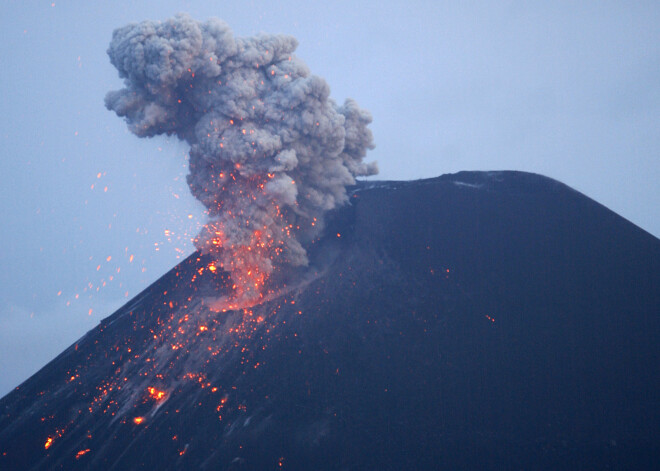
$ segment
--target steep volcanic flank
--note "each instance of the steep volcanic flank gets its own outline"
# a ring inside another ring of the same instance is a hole
[[[282,281],[283,291],[248,309],[215,313],[211,306],[231,289],[227,272],[209,270],[210,258],[195,253],[94,329],[0,402],[0,469],[320,469],[651,469],[658,461],[660,366],[657,351],[660,305],[660,241],[561,183],[535,175],[512,172],[464,173],[414,182],[359,183],[352,191],[349,205],[329,213],[325,232],[305,246],[310,264]]]

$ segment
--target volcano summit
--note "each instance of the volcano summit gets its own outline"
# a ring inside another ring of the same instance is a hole
[[[229,273],[212,267],[212,256],[195,253],[100,324],[0,402],[0,468],[9,470],[96,469],[290,469],[294,470],[445,469],[653,469],[660,458],[659,379],[660,241],[593,201],[555,181],[537,175],[514,172],[465,172],[422,181],[359,183],[350,190],[350,204],[329,212],[324,231],[305,246],[310,264],[260,303],[248,308],[216,312],[213,302],[231,291]]]

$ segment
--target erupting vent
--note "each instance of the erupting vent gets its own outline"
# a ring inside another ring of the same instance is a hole
[[[125,82],[125,89],[108,93],[105,106],[127,119],[130,130],[141,138],[162,134],[175,135],[190,144],[190,172],[188,182],[192,192],[207,208],[209,221],[196,239],[196,247],[215,256],[209,270],[222,269],[231,273],[233,290],[226,303],[226,308],[245,307],[263,300],[270,274],[277,268],[306,265],[308,261],[304,245],[317,236],[322,226],[323,213],[348,201],[345,186],[355,184],[354,177],[376,174],[376,165],[362,163],[367,150],[374,147],[368,126],[371,116],[350,99],[338,107],[329,97],[329,87],[323,79],[311,74],[302,61],[292,55],[298,42],[291,36],[260,35],[252,38],[235,38],[226,23],[215,19],[200,23],[183,14],[167,21],[132,24],[115,31],[108,53]]]

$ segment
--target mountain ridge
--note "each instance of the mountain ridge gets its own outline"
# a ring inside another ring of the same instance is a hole
[[[583,195],[547,177],[519,172],[464,172],[411,182],[362,182],[350,189],[351,204],[328,215],[325,234],[308,247],[311,267],[298,273],[307,285],[289,281],[285,294],[243,312],[212,313],[207,301],[227,293],[227,275],[204,270],[210,260],[195,253],[113,314],[0,402],[0,464],[16,469],[134,469],[155,464],[166,469],[259,469],[275,467],[294,469],[434,468],[467,469],[569,468],[594,469],[635,466],[648,470],[657,457],[658,407],[653,395],[659,385],[656,341],[660,306],[660,241]]]

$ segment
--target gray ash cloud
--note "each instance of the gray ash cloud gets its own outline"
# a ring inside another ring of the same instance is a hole
[[[347,202],[346,186],[355,183],[355,177],[372,175],[378,172],[375,163],[363,163],[367,150],[373,148],[373,138],[368,126],[372,116],[348,98],[340,107],[329,97],[330,88],[322,78],[312,75],[304,63],[293,55],[298,43],[292,36],[262,34],[254,37],[237,38],[223,21],[215,19],[199,22],[184,14],[162,22],[147,21],[115,29],[108,53],[126,87],[109,93],[105,99],[106,107],[125,119],[129,128],[136,136],[174,135],[190,144],[190,172],[188,182],[192,192],[208,209],[209,221],[196,239],[196,247],[207,253],[212,253],[220,266],[231,273],[239,297],[253,299],[260,295],[264,282],[277,266],[305,266],[307,258],[303,245],[314,237],[322,226],[323,213]]]

